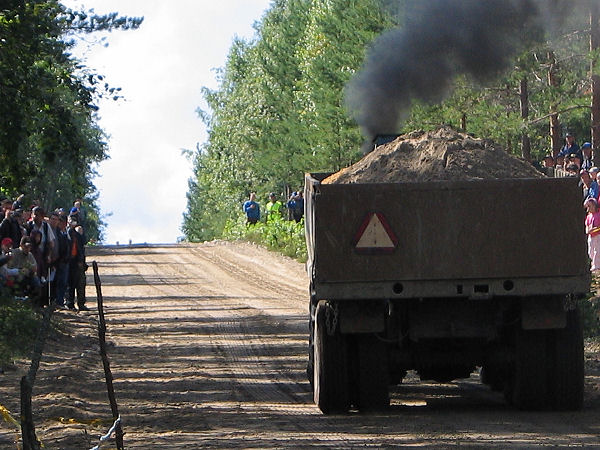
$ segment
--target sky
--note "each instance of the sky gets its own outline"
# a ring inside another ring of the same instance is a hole
[[[104,234],[104,244],[151,243],[172,243],[182,236],[181,227],[187,204],[188,181],[193,172],[193,163],[181,153],[183,149],[193,150],[207,140],[206,129],[195,110],[203,106],[201,87],[217,88],[216,69],[224,67],[228,52],[235,37],[251,39],[255,32],[253,24],[260,20],[270,5],[270,0],[62,0],[65,6],[78,10],[83,6],[86,10],[93,9],[98,14],[117,12],[121,15],[145,18],[138,30],[107,33],[108,47],[101,44],[89,45],[92,40],[88,37],[73,51],[93,71],[103,75],[111,86],[120,88],[124,99],[116,102],[111,100],[101,101],[98,124],[107,133],[110,158],[96,166],[98,176],[92,181],[98,190],[101,215],[107,224]]]

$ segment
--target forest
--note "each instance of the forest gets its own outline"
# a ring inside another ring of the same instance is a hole
[[[600,135],[592,136],[598,121],[597,77],[598,0],[576,2],[523,0],[517,1],[433,0],[425,2],[414,0],[275,0],[256,25],[254,39],[234,39],[224,67],[218,69],[218,89],[203,89],[204,103],[197,110],[210,135],[193,153],[194,177],[189,181],[188,204],[182,228],[187,239],[195,242],[217,238],[242,215],[241,205],[251,191],[257,192],[259,204],[267,202],[267,193],[274,192],[283,197],[301,188],[305,172],[334,172],[357,161],[376,133],[402,133],[417,129],[429,130],[446,124],[483,138],[492,139],[508,152],[532,162],[540,161],[546,153],[558,153],[567,132],[574,133],[579,144],[588,141],[600,146]]]

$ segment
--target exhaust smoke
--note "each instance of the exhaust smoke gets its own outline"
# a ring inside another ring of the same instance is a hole
[[[395,133],[401,121],[406,118],[414,99],[431,103],[440,102],[450,94],[453,81],[458,74],[467,74],[481,84],[490,80],[506,69],[514,56],[527,42],[541,42],[544,37],[544,30],[557,25],[557,20],[574,7],[572,3],[559,0],[427,0],[416,2],[403,27],[384,33],[373,44],[363,68],[346,87],[346,103],[369,143],[376,135]]]

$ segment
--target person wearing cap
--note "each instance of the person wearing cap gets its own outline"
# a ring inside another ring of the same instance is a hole
[[[11,258],[8,264],[8,269],[18,269],[18,275],[15,282],[23,289],[23,294],[28,294],[32,299],[33,303],[39,305],[41,284],[39,279],[36,274],[37,270],[37,265],[34,257],[31,251],[32,245],[30,236],[23,236],[19,244],[19,248],[13,249]]]
[[[557,156],[561,156],[566,157],[572,154],[578,154],[580,161],[583,160],[582,153],[581,155],[581,150],[576,142],[574,137],[572,133],[567,133],[565,137],[565,144],[560,151]]]
[[[584,200],[588,198],[593,198],[597,201],[600,193],[599,187],[597,181],[592,180],[587,170],[583,169],[580,172],[580,178],[583,190],[583,196]]]
[[[301,190],[292,193],[286,205],[286,206],[291,213],[293,219],[297,224],[302,219],[304,211],[304,203],[303,192]]]
[[[259,221],[260,217],[260,205],[256,201],[256,194],[253,192],[249,194],[249,199],[243,205],[243,210],[246,215],[247,219],[247,224],[255,224]]]
[[[592,148],[591,143],[587,142],[585,142],[582,146],[581,148],[582,156],[581,168],[589,171],[593,166],[592,155]]]
[[[35,230],[40,232],[42,236],[40,245],[40,249],[47,264],[51,261],[51,248],[55,243],[55,236],[49,224],[45,220],[45,212],[41,206],[35,206],[32,210],[32,220],[28,222],[26,229],[29,236],[31,236],[32,232]]]
[[[589,171],[588,171],[592,180],[598,181],[597,179],[598,173],[600,170],[599,168],[594,166],[589,169]]]
[[[587,235],[588,247],[588,254],[591,261],[591,270],[596,271],[600,269],[600,213],[597,200],[593,198],[587,198],[584,202],[584,207],[587,209],[587,213],[585,221],[585,231]]]
[[[565,166],[568,167],[572,165],[574,165],[577,167],[577,171],[581,170],[581,159],[578,154],[574,153],[572,153],[565,157]]]
[[[269,201],[266,206],[266,212],[267,216],[266,218],[267,222],[275,220],[278,220],[282,218],[283,209],[283,205],[276,197],[275,193],[271,192],[269,195]]]

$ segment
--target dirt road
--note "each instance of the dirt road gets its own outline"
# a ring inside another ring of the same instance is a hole
[[[108,327],[107,338],[116,394],[123,421],[126,448],[192,448],[373,447],[419,446],[443,448],[456,444],[483,447],[600,446],[600,375],[598,353],[587,355],[585,410],[574,413],[520,412],[506,406],[501,396],[480,385],[475,374],[469,380],[441,385],[420,383],[414,376],[392,391],[392,407],[384,414],[357,414],[324,417],[312,403],[312,394],[305,376],[307,333],[307,280],[302,265],[252,245],[217,242],[195,245],[103,248],[89,250],[88,260],[98,262]],[[60,330],[50,339],[36,380],[33,404],[37,433],[47,448],[82,449],[96,445],[98,437],[108,429],[108,422],[99,423],[93,419],[111,419],[101,361],[97,353],[95,291],[90,282],[88,292],[90,311],[77,314],[62,310],[56,313],[61,320]],[[26,360],[19,367],[0,376],[0,402],[14,413],[19,411],[18,382],[26,368]],[[13,448],[17,430],[0,421],[0,448]]]

